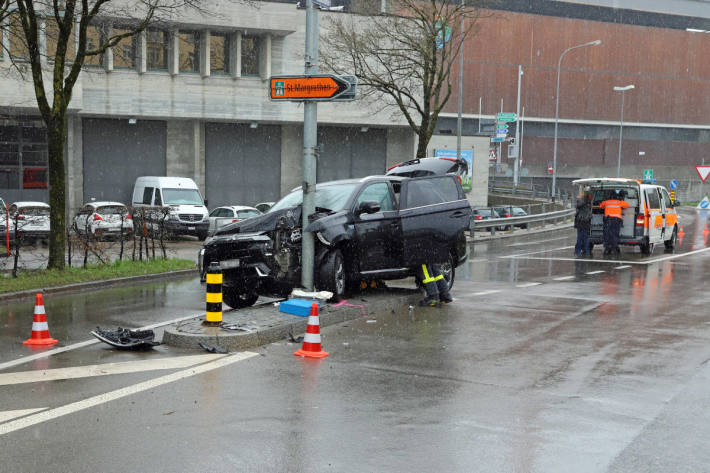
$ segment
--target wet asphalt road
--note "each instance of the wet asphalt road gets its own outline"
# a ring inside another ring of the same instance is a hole
[[[323,329],[324,347],[332,354],[320,363],[293,358],[296,345],[283,342],[256,349],[256,356],[162,385],[156,379],[183,371],[171,368],[12,385],[2,378],[0,423],[8,411],[49,407],[56,416],[44,422],[33,414],[0,424],[2,471],[195,471],[360,472],[364,471],[629,472],[710,472],[710,364],[710,313],[705,279],[710,269],[706,215],[684,209],[681,217],[685,235],[673,254],[657,247],[652,257],[643,257],[636,248],[623,248],[621,258],[581,260],[571,258],[574,233],[570,230],[477,243],[469,263],[458,270],[454,303],[442,309],[404,309],[375,319],[364,318]],[[46,301],[52,335],[66,345],[84,340],[95,325],[148,325],[201,312],[204,290],[194,278],[182,281],[70,295]],[[118,353],[95,344],[47,358],[3,369],[3,373],[121,362],[159,363],[201,353],[160,346],[154,353]],[[32,353],[19,343],[28,336],[31,301],[0,307],[0,364]],[[123,389],[125,396],[102,402],[103,397]],[[22,427],[22,419],[36,419],[36,424]],[[135,385],[147,388],[132,394]]]

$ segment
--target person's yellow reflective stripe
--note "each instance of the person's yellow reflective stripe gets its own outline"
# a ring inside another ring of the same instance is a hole
[[[432,280],[437,281],[438,281],[445,278],[444,277],[443,275],[439,275],[437,276]]]
[[[425,284],[426,284],[437,281],[436,280],[436,278],[434,278],[430,277],[426,267],[426,265],[422,265],[422,267],[423,273],[425,277],[423,281],[421,281]]]

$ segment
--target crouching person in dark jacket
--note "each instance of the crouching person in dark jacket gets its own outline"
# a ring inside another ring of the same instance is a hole
[[[575,247],[575,256],[585,256],[591,254],[590,247],[590,238],[592,214],[591,202],[592,194],[580,194],[577,200],[576,207],[576,213],[574,222],[574,226],[577,230],[577,241]]]

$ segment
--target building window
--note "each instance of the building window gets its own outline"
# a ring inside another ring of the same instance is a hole
[[[210,70],[212,74],[224,74],[229,73],[229,59],[230,43],[228,34],[218,33],[212,33],[210,41]]]
[[[30,59],[29,50],[19,14],[9,14],[9,26],[8,30],[9,36],[9,41],[10,57],[14,60],[27,61]]]
[[[179,39],[179,72],[200,72],[199,51],[199,33],[194,31],[180,31],[178,35]]]
[[[114,69],[127,69],[134,68],[136,64],[136,57],[138,34],[122,38],[113,48],[114,60]],[[127,33],[133,32],[134,28],[127,26],[115,26],[112,31],[112,35],[115,36]]]
[[[0,127],[0,189],[48,189],[47,168],[48,159],[46,130],[39,121],[31,120],[7,120]]]
[[[146,30],[146,52],[147,56],[146,61],[147,70],[167,70],[168,66],[168,34],[166,31],[158,30]]]
[[[260,38],[253,36],[243,36],[241,46],[241,71],[242,75],[259,75],[259,60]]]
[[[50,17],[46,19],[45,33],[46,37],[46,50],[48,61],[54,61],[56,54],[59,35],[59,27],[55,18]],[[70,62],[74,60],[75,56],[75,52],[74,29],[72,24],[72,29],[69,37],[67,41],[67,47],[65,57],[66,62]]]
[[[88,25],[86,32],[86,52],[98,49],[104,42],[106,37],[105,34],[105,29],[103,25]],[[94,55],[86,55],[84,61],[84,65],[92,67],[99,67],[103,65],[103,54],[98,54]]]

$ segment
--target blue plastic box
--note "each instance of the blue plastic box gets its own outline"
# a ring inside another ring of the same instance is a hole
[[[318,306],[320,312],[320,303],[316,301],[300,299],[289,299],[291,300],[284,301],[280,303],[279,308],[280,312],[282,312],[305,317],[310,315],[311,308],[314,301]]]

